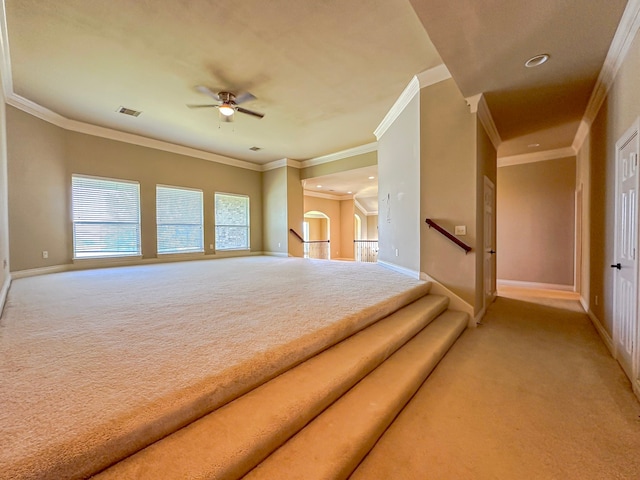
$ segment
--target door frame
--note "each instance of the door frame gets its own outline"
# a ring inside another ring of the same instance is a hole
[[[488,307],[496,298],[496,261],[495,253],[491,255],[491,274],[489,281],[491,284],[488,289],[486,284],[487,276],[485,271],[486,263],[486,241],[485,237],[486,227],[486,214],[485,209],[486,201],[486,197],[488,193],[488,188],[490,188],[492,193],[491,197],[492,221],[490,226],[491,230],[491,236],[492,240],[490,248],[495,252],[496,248],[496,190],[494,182],[485,175],[483,185],[483,203],[482,207],[483,229],[482,261],[483,265],[483,290],[482,294],[483,300],[483,309],[485,312]],[[492,292],[487,296],[489,290]]]
[[[640,170],[636,175],[635,189],[637,193],[636,198],[636,225],[635,246],[635,279],[636,287],[634,308],[635,312],[635,319],[634,346],[631,361],[631,381],[634,392],[640,399],[640,350],[639,346],[640,334],[639,300],[640,296],[640,266],[638,258],[640,256],[639,227],[640,220],[638,191],[640,187]],[[636,153],[640,156],[640,117],[638,117],[631,126],[619,139],[615,145],[615,209],[614,232],[614,258],[617,262],[621,254],[619,245],[620,239],[619,225],[620,205],[620,184],[619,180],[620,170],[620,151],[632,141],[636,141]],[[613,280],[613,325],[612,332],[613,356],[619,361],[618,345],[620,341],[619,306],[617,300],[619,285],[618,275],[616,274]]]

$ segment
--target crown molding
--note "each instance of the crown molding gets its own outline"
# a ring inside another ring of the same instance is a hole
[[[572,145],[574,149],[579,150],[587,136],[591,126],[597,115],[613,83],[618,72],[628,53],[634,39],[640,27],[640,0],[628,0],[628,1],[614,36],[584,114],[583,118]]]
[[[287,158],[282,159],[278,160],[265,164],[261,166],[261,171],[267,171],[287,166],[300,169],[301,168],[301,162]]]
[[[478,94],[473,96],[472,96],[465,99],[470,109],[470,113],[477,113],[479,119],[491,141],[496,151],[502,142],[501,138],[485,98],[484,94]]]
[[[365,216],[369,216],[378,215],[378,210],[372,211],[367,210],[360,202],[359,203],[357,198],[354,198],[354,202],[355,206],[365,214]],[[366,198],[368,197],[364,197],[362,198]]]
[[[375,137],[379,140],[382,136],[394,122],[414,97],[421,89],[451,78],[451,75],[446,66],[442,64],[422,72],[414,76],[374,132]]]
[[[377,140],[379,140],[404,110],[417,93],[420,91],[420,84],[418,79],[415,75],[393,105],[374,132]]]
[[[256,164],[189,147],[175,144],[142,136],[69,119],[12,92],[6,99],[6,103],[27,113],[66,130],[135,145],[205,160],[240,168],[256,171],[264,171],[264,165]]]
[[[318,157],[316,157],[300,162],[300,168],[304,168],[314,166],[339,160],[352,157],[354,156],[377,151],[377,142],[372,142],[367,144],[355,147],[330,154],[325,155]]]
[[[335,195],[327,193],[312,191],[308,190],[304,190],[302,195],[306,196],[326,199],[333,200],[341,201],[346,200],[350,200],[354,199],[354,195]]]
[[[525,154],[501,157],[497,158],[497,163],[498,167],[502,167],[543,161],[552,160],[574,156],[576,156],[576,151],[572,146],[558,149],[543,151]]]
[[[572,144],[572,147],[576,152],[580,150],[590,132],[590,124],[583,118],[580,123]]]
[[[437,66],[422,72],[416,75],[419,83],[420,89],[430,86],[448,79],[453,77],[444,63]]]

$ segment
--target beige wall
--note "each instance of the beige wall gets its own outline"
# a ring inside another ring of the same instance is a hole
[[[215,191],[248,195],[250,202],[251,251],[262,251],[262,173],[153,149],[61,129],[9,106],[7,112],[9,159],[9,200],[12,271],[69,263],[72,259],[72,237],[70,213],[70,193],[71,177],[73,173],[136,181],[140,182],[142,249],[144,259],[157,257],[155,214],[155,191],[156,183],[202,189],[204,194],[204,241],[206,254],[214,254],[209,245],[214,244],[213,204]],[[49,260],[42,259],[41,250],[49,251]]]
[[[300,178],[304,180],[305,179],[317,177],[370,166],[377,164],[377,152],[373,151],[368,153],[357,155],[343,159],[325,163],[319,165],[303,168],[300,172]]]
[[[370,215],[366,217],[367,221],[367,239],[372,240],[378,240],[378,215]]]
[[[590,284],[589,275],[591,262],[590,253],[591,206],[591,170],[590,141],[586,141],[576,156],[576,188],[582,199],[582,212],[579,226],[581,226],[576,247],[581,254],[579,260],[579,267],[576,288],[584,300],[588,304],[590,296]]]
[[[74,170],[69,166],[66,153],[65,130],[9,106],[7,110],[9,205],[9,227],[11,251],[11,267],[12,271],[72,263],[72,237],[70,188],[71,184],[70,172]],[[42,251],[48,251],[48,259],[42,259]]]
[[[3,303],[3,299],[8,288],[8,284],[10,267],[9,233],[8,191],[7,173],[6,120],[6,111],[4,95],[2,88],[0,88],[0,314],[2,311]],[[0,84],[2,84],[2,75],[0,72]]]
[[[341,227],[341,253],[340,258],[347,259],[354,259],[354,227],[355,219],[354,200],[342,200],[340,203]]]
[[[287,171],[287,208],[288,226],[287,231],[292,228],[301,235],[303,232],[302,224],[303,222],[303,190],[300,178],[300,170],[292,167],[285,167]],[[290,241],[288,247],[288,252],[290,256],[303,257],[304,253],[304,248],[302,243],[289,236]]]
[[[325,218],[305,218],[305,221],[309,223],[309,241],[319,241],[328,240],[328,220]]]
[[[590,169],[589,240],[590,262],[589,285],[586,300],[590,308],[611,335],[613,328],[613,280],[615,273],[609,266],[614,260],[615,168],[615,143],[640,115],[640,90],[637,85],[640,74],[640,36],[636,36],[610,90],[607,98],[600,110],[592,126],[590,136],[585,142],[579,155],[581,159],[588,154]]]
[[[356,206],[354,201],[354,214],[359,218],[360,222],[360,229],[359,233],[361,241],[368,239],[367,222],[367,218],[366,213]],[[357,223],[354,227],[354,240],[355,238],[355,232],[357,232]],[[354,220],[355,223],[355,217]]]
[[[575,212],[575,189],[576,167],[575,157],[559,159],[498,168],[498,183],[500,187],[497,195],[498,221],[498,279],[571,286],[574,280]]]
[[[477,229],[477,177],[478,173],[477,156],[477,115],[470,113],[465,101],[453,80],[450,79],[422,89],[420,93],[420,127],[421,163],[420,170],[421,196],[417,201],[420,206],[420,216],[413,221],[419,224],[422,238],[420,248],[420,270],[437,280],[479,311],[483,305],[476,304],[476,274],[481,273],[476,271]],[[436,231],[427,227],[425,218],[431,218],[452,233],[456,225],[466,225],[467,235],[460,238],[474,249],[468,254]]]
[[[288,231],[287,200],[286,192],[287,190],[287,177],[286,166],[281,168],[265,171],[263,174],[262,186],[263,190],[263,237],[264,251],[284,255],[288,254],[288,242],[300,242]],[[297,233],[302,236],[302,229]]]
[[[415,95],[399,116],[378,141],[379,213],[379,261],[390,263],[417,273],[420,269],[420,178],[418,174],[420,170],[420,150],[421,146],[420,131],[420,95]]]
[[[342,258],[341,237],[341,210],[340,201],[304,195],[304,212],[316,211],[324,213],[329,219],[329,236],[331,252],[330,258]]]

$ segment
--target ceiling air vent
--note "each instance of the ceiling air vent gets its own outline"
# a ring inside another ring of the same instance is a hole
[[[249,148],[251,149],[249,150],[253,151],[257,151],[261,150],[261,147],[254,146]]]
[[[124,107],[120,106],[116,112],[132,116],[137,117],[143,112],[139,111],[138,111]]]

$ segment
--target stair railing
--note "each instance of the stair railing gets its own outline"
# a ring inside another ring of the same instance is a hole
[[[466,254],[473,249],[472,248],[439,225],[431,219],[427,218],[425,221],[429,226],[429,228],[433,227],[437,231],[461,248],[465,251],[465,255]]]
[[[378,254],[378,240],[354,240],[354,253],[355,261],[360,262],[376,263]]]
[[[323,259],[329,259],[330,247],[329,249],[330,240],[325,240],[307,241],[302,238],[294,229],[290,228],[290,232],[303,244],[304,258]]]

